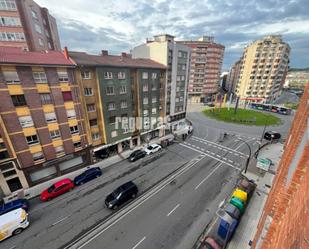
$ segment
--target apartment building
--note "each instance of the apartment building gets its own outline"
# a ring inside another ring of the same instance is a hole
[[[36,52],[25,51],[20,48],[6,47],[0,47],[0,97],[1,101],[0,112],[1,157],[0,162],[0,184],[1,192],[7,194],[23,187],[31,186],[74,170],[90,163],[90,156],[82,106],[78,84],[74,80],[74,65],[68,57],[61,52],[56,51]]]
[[[51,50],[61,50],[56,21],[54,17],[50,15],[48,9],[41,7],[32,0],[0,0],[0,46],[20,47],[26,50],[34,51]]]
[[[241,100],[247,101],[270,102],[274,100],[278,97],[283,86],[288,68],[289,61],[290,47],[288,44],[283,41],[281,35],[271,35],[255,41],[249,45],[244,49],[243,58],[238,82],[235,91],[237,95],[241,97]]]
[[[284,85],[284,88],[289,88],[297,90],[304,90],[309,79],[309,68],[305,69],[291,69],[288,71]]]
[[[87,122],[86,126],[90,144],[94,147],[94,152],[101,150],[108,149],[109,153],[119,153],[127,149],[132,148],[155,137],[162,136],[164,132],[162,122],[157,118],[164,117],[166,66],[149,59],[132,59],[130,54],[123,53],[119,56],[109,55],[107,50],[103,50],[101,55],[92,55],[81,52],[69,52],[70,57],[77,65],[75,76],[82,91],[82,99],[86,114],[85,118]]]
[[[225,47],[222,45],[214,42],[214,37],[207,36],[203,36],[196,41],[177,41],[178,44],[183,44],[191,48],[191,58],[189,79],[188,92],[189,101],[196,103],[207,101],[212,99],[214,95],[218,92],[220,81],[220,77]]]
[[[154,36],[154,40],[149,40],[144,44],[135,47],[132,51],[132,58],[141,58],[150,59],[167,66],[166,89],[165,88],[166,103],[165,112],[168,122],[171,126],[171,130],[175,130],[180,124],[184,122],[186,115],[187,95],[190,61],[190,48],[187,46],[182,44],[176,43],[173,36],[166,34]]]
[[[235,91],[236,86],[239,79],[240,70],[242,63],[242,59],[240,59],[234,63],[230,69],[227,77],[226,84],[226,90],[231,93],[234,93]]]

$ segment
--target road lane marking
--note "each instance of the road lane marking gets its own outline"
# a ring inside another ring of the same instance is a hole
[[[220,162],[222,163],[218,164],[218,166],[212,170],[210,174],[205,177],[195,188],[196,191],[210,176],[224,163]]]
[[[132,249],[136,249],[146,238],[147,237],[143,237]]]
[[[177,204],[167,215],[167,217],[171,215],[180,205],[181,204]]]
[[[52,226],[54,226],[60,223],[70,217],[68,216],[65,217],[59,220],[52,224]]]

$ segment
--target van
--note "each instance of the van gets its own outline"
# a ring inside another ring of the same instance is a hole
[[[26,211],[21,208],[14,210],[0,216],[0,241],[2,241],[7,238],[11,236],[20,234],[23,230],[29,226],[28,213],[27,215]]]
[[[116,209],[116,208],[130,200],[135,198],[138,192],[138,189],[136,185],[131,181],[128,182],[120,186],[116,189],[110,194],[106,197],[105,201],[105,205],[110,209]]]

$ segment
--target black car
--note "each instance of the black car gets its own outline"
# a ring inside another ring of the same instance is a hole
[[[147,153],[143,150],[139,150],[141,149],[137,150],[131,153],[129,157],[128,158],[129,161],[132,162],[133,162],[141,158],[145,157],[145,156]]]
[[[115,209],[128,201],[135,198],[138,192],[138,189],[136,185],[131,181],[128,182],[120,186],[116,189],[110,194],[106,197],[105,201],[105,205],[110,209]]]
[[[102,175],[102,172],[100,168],[99,167],[96,167],[88,169],[86,171],[79,175],[74,178],[74,183],[76,186],[81,185],[84,183],[85,183]]]
[[[266,133],[265,131],[264,138],[265,139],[270,141],[274,140],[277,140],[281,138],[281,134],[277,132],[273,131],[267,131]]]

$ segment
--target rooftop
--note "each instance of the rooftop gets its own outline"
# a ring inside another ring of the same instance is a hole
[[[34,52],[26,51],[20,48],[14,47],[0,47],[0,64],[9,64],[32,65],[43,65],[66,66],[74,66],[74,64],[71,60],[66,58],[64,54],[60,51],[46,51]]]

